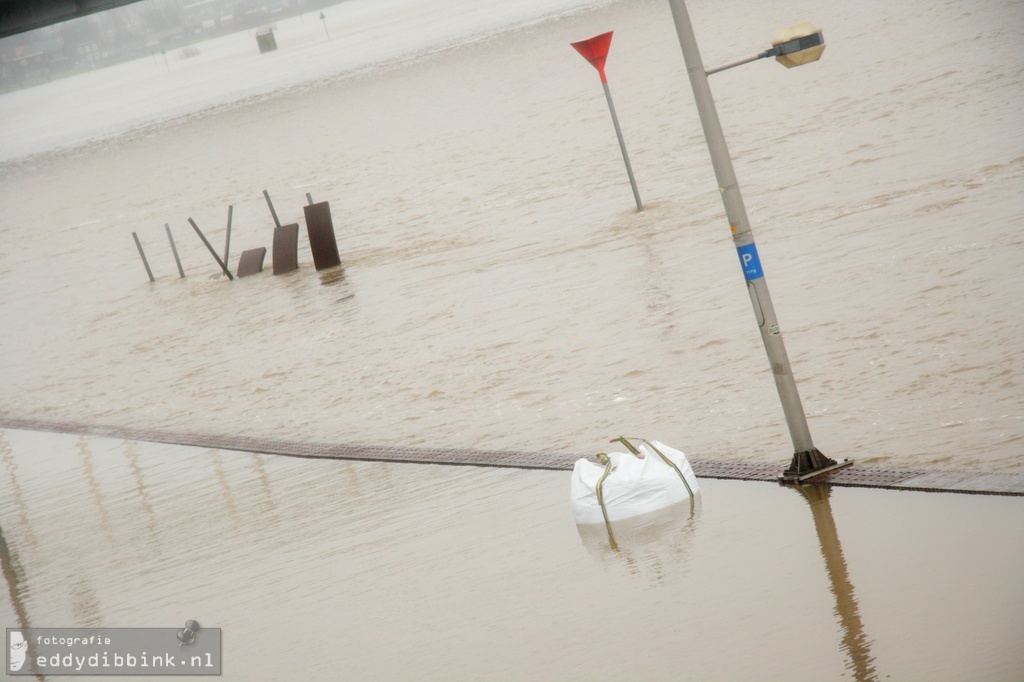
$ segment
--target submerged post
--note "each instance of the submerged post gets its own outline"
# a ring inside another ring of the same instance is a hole
[[[132,232],[132,235],[145,268],[150,281],[151,282],[156,281],[151,271],[151,270],[136,232]]]
[[[165,228],[176,264],[181,278],[184,278],[185,276],[171,231],[169,224],[165,222]]]
[[[205,236],[192,218],[188,218],[188,221],[223,271],[227,276],[232,281],[234,278],[225,264],[221,259]]]
[[[229,205],[228,210],[225,247],[224,257],[223,260],[225,264],[229,264],[229,250],[232,224],[233,210],[233,205]]]
[[[263,190],[263,194],[268,205],[270,211],[272,215],[276,227],[281,227],[281,224],[279,220],[273,205],[271,199],[267,190]]]
[[[629,159],[624,140],[613,103],[604,68],[613,32],[608,32],[589,39],[570,44],[598,70],[625,165],[638,211],[643,213],[644,207],[640,197]]]
[[[809,429],[771,299],[722,129],[684,0],[669,0],[670,5],[688,74],[720,191],[758,325],[775,381],[795,451],[790,467],[783,473],[782,480],[795,481],[839,465],[814,447]]]
[[[644,212],[644,207],[639,194],[636,181],[631,166],[625,144],[612,99],[608,84],[605,80],[602,84],[613,122],[631,186],[638,212]]]

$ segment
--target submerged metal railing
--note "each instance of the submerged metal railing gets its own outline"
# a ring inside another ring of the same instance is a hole
[[[568,453],[461,449],[457,448],[422,448],[380,445],[309,442],[249,436],[225,435],[133,427],[94,425],[72,422],[6,417],[0,415],[0,428],[72,434],[305,458],[474,466],[560,471],[571,471],[576,460],[587,455]],[[810,482],[847,487],[864,487],[937,492],[1024,496],[1024,474],[932,469],[901,469],[856,465],[822,475]],[[702,478],[776,482],[788,463],[721,459],[689,459],[695,474]]]

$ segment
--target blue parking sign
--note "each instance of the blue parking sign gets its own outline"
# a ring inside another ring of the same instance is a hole
[[[751,281],[760,278],[764,276],[758,255],[755,242],[746,245],[737,247],[737,250],[746,281]]]

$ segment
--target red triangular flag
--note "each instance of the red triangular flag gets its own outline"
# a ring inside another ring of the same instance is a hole
[[[605,63],[609,50],[613,32],[609,32],[596,36],[587,40],[571,43],[574,48],[598,70],[602,83],[607,82],[604,70]]]

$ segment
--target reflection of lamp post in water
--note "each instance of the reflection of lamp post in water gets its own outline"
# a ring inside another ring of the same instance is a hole
[[[794,455],[790,466],[783,475],[783,479],[794,482],[852,463],[849,459],[841,465],[827,457],[814,447],[759,259],[755,243],[708,82],[707,74],[773,55],[788,67],[816,61],[824,49],[822,33],[806,22],[779,33],[772,49],[755,56],[707,72],[704,68],[684,0],[669,0],[695,100],[721,194],[757,321],[769,360],[794,447]]]
[[[797,489],[810,504],[816,530],[836,604],[835,612],[839,619],[843,632],[843,648],[849,653],[856,682],[878,680],[869,643],[864,633],[857,602],[844,558],[829,500],[831,487],[823,485],[797,485]]]

